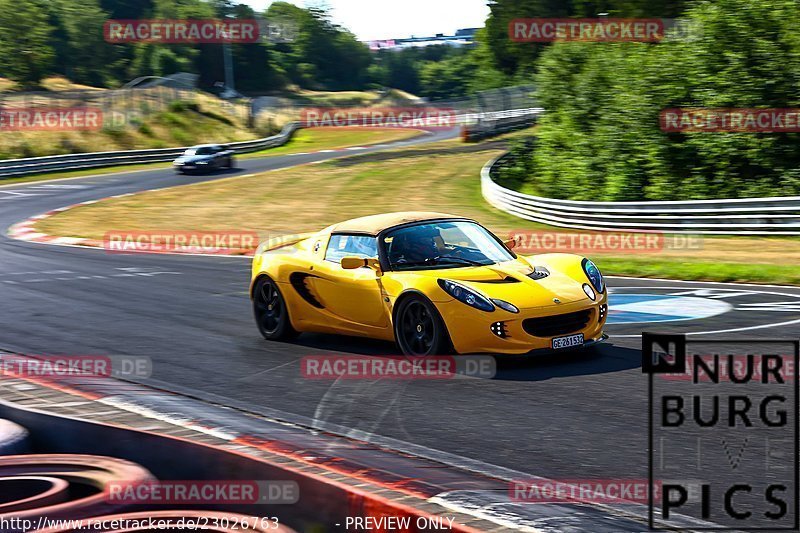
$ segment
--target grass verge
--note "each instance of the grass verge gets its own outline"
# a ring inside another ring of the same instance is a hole
[[[264,155],[285,155],[295,153],[309,152],[327,149],[338,149],[373,144],[392,142],[411,138],[422,134],[421,130],[390,128],[336,127],[319,127],[321,128],[305,129],[297,131],[290,142],[282,146],[242,155],[243,158],[260,157]]]

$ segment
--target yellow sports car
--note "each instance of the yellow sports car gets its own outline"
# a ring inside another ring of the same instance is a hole
[[[318,233],[302,235],[289,242],[268,242],[261,244],[253,258],[251,292],[258,329],[267,340],[285,340],[303,331],[353,335],[395,341],[405,355],[437,355],[452,353],[524,354],[590,346],[607,338],[602,331],[607,317],[607,292],[602,275],[592,261],[572,254],[515,255],[513,241],[504,242],[473,220],[439,213],[407,212],[362,217],[328,227]]]

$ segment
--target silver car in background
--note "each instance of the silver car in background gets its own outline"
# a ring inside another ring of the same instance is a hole
[[[204,144],[189,148],[173,162],[173,166],[177,173],[194,173],[209,172],[216,169],[225,168],[234,168],[235,164],[234,157],[234,151],[225,145],[209,144]]]

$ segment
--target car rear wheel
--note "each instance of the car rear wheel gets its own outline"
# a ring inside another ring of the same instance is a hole
[[[229,157],[227,161],[227,168],[232,169],[236,167],[234,158],[233,157]]]
[[[253,302],[255,319],[260,332],[268,340],[286,340],[294,337],[298,334],[291,325],[286,304],[279,289],[273,280],[263,277],[257,283],[254,291]]]
[[[440,355],[448,352],[449,342],[447,332],[443,321],[435,307],[431,302],[422,296],[412,295],[402,300],[397,310],[394,328],[395,338],[400,349],[406,355],[417,356]]]

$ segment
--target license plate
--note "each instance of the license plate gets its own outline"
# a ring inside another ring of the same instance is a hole
[[[552,349],[560,349],[578,346],[582,346],[584,343],[584,334],[576,334],[552,339]]]

